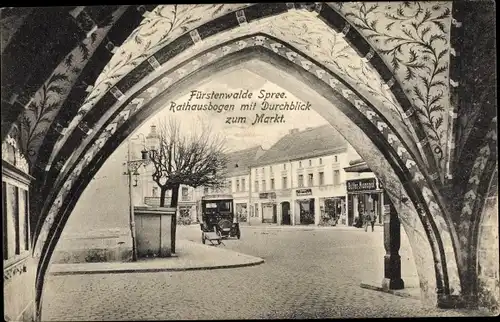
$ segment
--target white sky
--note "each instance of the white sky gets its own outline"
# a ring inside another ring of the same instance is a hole
[[[255,74],[245,69],[238,69],[222,75],[218,75],[192,89],[207,92],[233,92],[247,89],[253,93],[252,101],[257,101],[257,108],[253,111],[240,111],[238,106],[242,103],[249,103],[249,100],[212,100],[212,104],[235,104],[235,111],[218,113],[211,111],[170,111],[170,102],[166,103],[166,107],[162,109],[150,118],[134,132],[134,136],[139,133],[149,134],[151,124],[157,123],[159,119],[172,116],[180,120],[181,127],[188,129],[195,127],[200,118],[211,124],[213,132],[224,136],[226,140],[226,146],[228,150],[240,150],[261,144],[264,149],[268,148],[293,128],[305,129],[307,127],[315,127],[328,123],[325,119],[312,109],[307,111],[283,111],[285,123],[277,124],[256,124],[252,126],[256,114],[265,112],[260,110],[261,100],[257,98],[261,89],[271,92],[284,92],[287,99],[269,99],[270,103],[280,103],[298,101],[291,93]],[[247,124],[225,124],[226,116],[247,116]],[[190,94],[189,92],[174,100],[178,105],[188,101]],[[209,100],[193,100],[189,104],[207,104]],[[266,115],[271,116],[277,114],[272,111],[265,111]]]

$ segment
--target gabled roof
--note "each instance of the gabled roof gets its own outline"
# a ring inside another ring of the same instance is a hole
[[[228,159],[227,162],[227,176],[233,176],[238,175],[245,174],[249,173],[249,167],[266,151],[260,146],[253,147],[228,153],[226,155]]]
[[[256,166],[266,165],[305,158],[344,152],[347,148],[347,141],[329,124],[321,126],[307,129],[302,131],[291,132],[283,137],[264,153],[253,165]]]

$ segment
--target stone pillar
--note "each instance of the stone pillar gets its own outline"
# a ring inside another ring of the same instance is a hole
[[[314,200],[314,223],[317,227],[320,223],[321,216],[320,205],[320,199],[319,197],[315,197]]]
[[[384,211],[384,220],[383,224],[384,228],[384,247],[386,251],[386,255],[384,257],[384,277],[382,283],[383,290],[396,290],[404,288],[404,283],[401,277],[401,258],[399,254],[401,236],[400,235],[400,223],[397,211],[386,195],[385,197],[386,203]]]

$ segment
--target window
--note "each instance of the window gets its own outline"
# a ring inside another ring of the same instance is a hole
[[[287,178],[286,176],[282,178],[282,189],[287,189]]]
[[[157,197],[158,193],[158,187],[153,187],[152,190],[152,197]],[[209,188],[204,188],[207,189]]]
[[[264,168],[262,168],[261,171],[262,174],[264,174]]]
[[[186,187],[182,187],[182,200],[185,201],[189,200],[189,189]]]
[[[299,161],[299,168],[302,168],[302,163],[303,162]]]
[[[283,164],[283,169],[286,170],[286,164]]]
[[[334,170],[333,175],[333,181],[334,185],[336,185],[340,184],[340,171],[338,170]]]
[[[2,182],[2,203],[3,233],[3,258],[4,260],[8,259],[9,256],[8,251],[9,238],[8,234],[9,234],[7,227],[8,226],[7,209],[7,193],[6,189],[7,185],[6,182]]]
[[[301,173],[298,177],[298,185],[299,187],[303,187],[304,185],[304,179],[302,174]]]
[[[10,259],[29,250],[29,229],[28,206],[28,191],[11,184],[2,181],[2,207],[3,229],[3,259],[6,260]]]
[[[246,183],[244,178],[242,178],[241,181],[242,191],[244,192],[246,189]]]
[[[336,154],[334,157],[334,161],[337,162],[338,162],[338,158]]]
[[[314,178],[312,173],[308,174],[308,186],[314,186]]]
[[[238,178],[236,181],[236,191],[239,192],[240,190],[240,182]]]
[[[324,172],[319,172],[319,183],[320,187],[322,185],[324,185]]]
[[[322,158],[319,158],[319,164],[322,165]]]
[[[266,191],[266,181],[264,180],[262,180],[262,191]]]
[[[255,191],[258,192],[259,190],[258,181],[256,180],[254,184]]]
[[[312,160],[309,160],[309,166],[312,166]]]
[[[273,173],[273,169],[271,165],[270,168],[270,173]]]
[[[209,188],[208,187],[204,187],[204,194],[208,194],[209,192]]]
[[[273,177],[270,181],[271,185],[271,190],[274,190],[275,188],[275,181]]]

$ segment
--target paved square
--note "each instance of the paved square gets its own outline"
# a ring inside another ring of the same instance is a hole
[[[209,319],[309,318],[444,316],[474,315],[474,312],[423,308],[419,300],[412,299],[360,288],[361,281],[371,277],[383,279],[383,250],[381,227],[374,233],[361,230],[345,230],[295,229],[269,230],[243,227],[242,240],[225,240],[225,248],[266,259],[260,266],[202,271],[108,274],[59,276],[47,276],[42,319],[45,321],[130,320]],[[416,274],[407,241],[403,237],[401,250],[403,275]],[[200,242],[200,230],[195,227],[179,227],[179,238]]]

